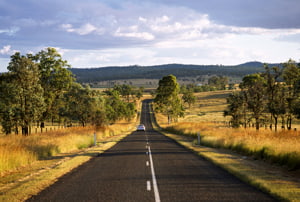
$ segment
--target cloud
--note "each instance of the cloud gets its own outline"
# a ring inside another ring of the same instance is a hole
[[[68,32],[72,32],[76,33],[80,35],[87,35],[93,33],[97,33],[95,34],[101,35],[104,31],[104,29],[102,28],[98,28],[95,26],[89,23],[85,23],[87,24],[84,24],[78,28],[73,28],[73,25],[69,24],[62,24],[61,27],[62,28],[66,31]]]
[[[0,29],[0,34],[7,34],[9,36],[15,35],[20,29],[19,27],[10,27],[12,28],[4,29]]]
[[[3,55],[11,55],[15,53],[16,52],[18,52],[16,50],[12,50],[11,47],[11,45],[6,45],[5,47],[4,45],[2,49],[0,49],[0,54]]]
[[[114,36],[119,37],[123,37],[134,38],[138,39],[145,40],[149,41],[155,39],[155,36],[152,34],[148,32],[143,32],[138,31],[138,27],[136,26],[132,26],[124,29],[128,31],[123,31],[124,28],[118,28],[114,34]]]

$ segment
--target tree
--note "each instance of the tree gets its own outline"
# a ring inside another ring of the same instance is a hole
[[[93,96],[93,91],[91,91],[89,87],[83,87],[79,84],[78,83],[74,83],[71,88],[65,95],[65,105],[61,110],[65,116],[69,117],[73,120],[78,120],[81,124],[84,128],[85,127],[87,123],[92,122],[92,118],[94,117],[97,110],[97,106],[98,104]]]
[[[231,119],[232,127],[237,128],[239,128],[242,123],[242,119],[244,118],[244,123],[246,127],[246,105],[244,94],[241,92],[236,92],[231,94],[230,94],[227,100],[228,105],[227,110],[224,111],[224,116],[229,116],[233,117]]]
[[[168,122],[169,124],[172,120],[176,120],[179,116],[180,117],[184,115],[184,110],[180,99],[178,95],[180,90],[179,84],[177,83],[176,78],[175,76],[171,75],[163,77],[159,82],[159,85],[156,91],[156,96],[154,100],[155,106],[155,110],[166,114],[168,118]]]
[[[122,97],[126,100],[128,101],[126,102],[130,102],[130,95],[133,94],[133,90],[132,86],[124,84],[122,85],[116,85],[114,86],[114,90],[118,91]]]
[[[17,134],[19,125],[22,129],[22,135],[29,135],[29,128],[32,122],[40,118],[42,114],[45,110],[45,104],[43,94],[43,89],[40,83],[39,76],[39,72],[37,67],[35,63],[33,63],[31,59],[25,56],[21,56],[18,52],[11,56],[11,60],[8,67],[9,72],[2,76],[7,78],[5,79],[7,83],[5,86],[11,91],[2,91],[4,97],[5,95],[7,99],[1,99],[3,104],[6,104],[4,116],[2,125],[6,133],[11,133],[11,127],[15,127],[15,131]],[[8,125],[8,121],[12,121],[12,123]],[[3,88],[3,82],[2,84],[2,90]]]
[[[74,82],[74,78],[71,72],[67,69],[68,65],[67,61],[63,60],[61,56],[55,48],[49,48],[41,51],[35,55],[29,55],[32,60],[37,63],[38,68],[40,75],[40,81],[41,85],[44,90],[44,97],[46,105],[47,106],[41,118],[42,124],[45,120],[57,118],[59,114],[59,110],[63,104],[61,101],[63,98],[64,93],[68,91]]]
[[[113,90],[107,92],[108,98],[107,96],[105,104],[106,106],[106,112],[107,118],[110,123],[114,123],[115,121],[124,119],[129,120],[133,118],[136,112],[136,109],[134,104],[132,103],[127,103],[123,102],[120,98],[119,91]]]
[[[192,90],[185,90],[183,93],[182,100],[183,98],[184,103],[187,103],[190,109],[192,107],[190,106],[196,102],[196,98],[193,93]]]
[[[212,86],[219,90],[225,90],[225,88],[228,83],[228,77],[222,76],[213,76],[209,78],[208,81],[208,85]]]
[[[252,113],[255,120],[256,128],[258,131],[260,127],[260,119],[262,115],[266,108],[266,81],[264,77],[260,74],[250,74],[252,75],[248,75],[243,78],[243,82],[240,84],[240,88],[245,92],[245,97],[248,108]]]
[[[295,110],[297,107],[297,102],[299,95],[299,88],[298,88],[300,80],[300,69],[297,65],[295,61],[291,60],[289,60],[289,61],[283,64],[284,68],[283,73],[283,77],[285,82],[287,86],[287,97],[286,99],[288,104],[287,107],[287,115],[288,113],[287,120],[287,127],[290,131],[291,128],[292,122],[292,115],[295,114]]]
[[[275,131],[277,131],[278,119],[279,116],[283,116],[286,112],[286,103],[285,105],[286,95],[285,90],[283,86],[278,80],[282,73],[282,71],[280,71],[279,67],[273,67],[270,69],[267,64],[266,66],[265,64],[265,68],[266,72],[265,71],[264,75],[267,81],[267,92],[266,90],[268,102],[267,104],[268,110],[271,114],[271,122],[270,127],[272,130],[272,121],[274,117],[274,125]]]

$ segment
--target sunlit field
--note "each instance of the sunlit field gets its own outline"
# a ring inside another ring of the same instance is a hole
[[[156,118],[160,125],[168,131],[178,134],[191,136],[196,139],[198,133],[201,133],[201,144],[213,147],[230,149],[252,157],[255,159],[263,159],[269,162],[285,166],[290,169],[296,169],[300,168],[300,131],[290,131],[280,130],[276,132],[263,128],[257,131],[253,128],[243,128],[235,129],[228,127],[228,122],[231,117],[224,117],[223,112],[226,108],[226,98],[230,91],[219,91],[215,92],[197,93],[197,103],[192,108],[187,110],[187,114],[184,118],[180,118],[179,122],[168,125],[167,122],[167,118],[161,114],[156,114]]]
[[[8,171],[11,171],[22,168],[24,166],[28,166],[36,161],[46,159],[55,155],[61,153],[69,152],[85,148],[92,146],[94,143],[94,137],[95,129],[92,127],[72,127],[74,128],[61,129],[56,131],[52,131],[44,133],[33,134],[25,137],[21,135],[16,135],[0,136],[0,175],[2,175]],[[115,135],[119,134],[132,128],[133,124],[131,123],[120,123],[109,126],[101,128],[96,131],[97,137],[98,140]]]

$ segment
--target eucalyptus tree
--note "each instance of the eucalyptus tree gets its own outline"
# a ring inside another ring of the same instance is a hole
[[[231,116],[231,123],[232,127],[237,128],[239,128],[241,124],[245,124],[244,125],[245,128],[247,124],[247,105],[245,97],[245,94],[242,92],[234,92],[228,96],[227,101],[228,106],[226,110],[224,112],[224,116]]]
[[[119,120],[120,120],[124,119],[129,120],[133,118],[136,112],[136,108],[134,104],[134,103],[125,102],[120,99],[120,92],[116,90],[110,90],[112,91],[107,91],[107,95],[105,105],[106,114],[107,120],[111,123],[113,123]]]
[[[83,127],[87,125],[87,123],[92,122],[92,119],[95,115],[95,111],[98,111],[94,108],[97,107],[98,103],[96,103],[97,99],[95,99],[93,95],[93,91],[88,87],[84,87],[78,83],[73,83],[73,84],[69,90],[65,93],[64,97],[65,101],[65,105],[61,108],[62,115],[69,117],[69,119],[77,121],[79,121]]]
[[[184,116],[184,111],[183,106],[179,97],[180,87],[174,75],[164,76],[159,82],[159,85],[156,91],[156,96],[154,100],[155,106],[155,110],[163,113],[167,115],[168,119],[169,124],[172,120],[176,120],[179,116],[180,117]]]
[[[192,90],[191,89],[187,89],[185,90],[184,90],[182,98],[185,104],[186,103],[187,103],[190,109],[192,105],[196,102],[196,98]]]
[[[257,130],[259,130],[260,126],[260,119],[265,111],[266,109],[266,101],[267,97],[266,90],[266,81],[264,77],[260,74],[252,74],[244,77],[242,82],[240,85],[240,87],[244,93],[248,109],[252,112],[253,117],[255,120],[255,125]]]
[[[67,68],[71,66],[64,60],[62,58],[55,48],[48,48],[41,51],[35,55],[29,55],[32,60],[36,62],[40,75],[40,81],[41,85],[44,90],[44,97],[46,105],[46,108],[41,119],[42,124],[45,120],[57,118],[59,113],[59,109],[63,103],[61,101],[65,92],[67,92],[70,88],[75,79],[74,78],[71,72]]]
[[[267,65],[265,65],[265,70],[264,76],[267,82],[266,85],[267,91],[266,89],[267,97],[267,106],[268,110],[271,114],[271,120],[270,129],[272,129],[273,120],[274,118],[274,125],[275,131],[277,131],[278,119],[280,116],[284,116],[286,113],[286,91],[283,84],[279,82],[279,79],[282,74],[282,70],[278,67],[276,66],[271,68]]]
[[[22,127],[22,134],[27,135],[30,133],[29,128],[32,123],[41,117],[42,114],[45,110],[45,104],[43,95],[44,91],[40,83],[38,67],[31,59],[26,56],[23,56],[18,52],[11,56],[11,60],[7,68],[9,72],[2,75],[6,83],[1,82],[1,99],[2,107],[4,104],[4,111],[5,111],[2,124],[6,133],[10,133],[13,126],[15,128],[15,132],[18,133],[18,127]],[[3,86],[8,89],[4,90],[3,91]]]
[[[292,60],[290,60],[282,65],[284,66],[283,73],[283,77],[286,84],[287,92],[287,96],[286,101],[287,99],[287,127],[290,131],[291,128],[292,122],[292,116],[293,114],[297,114],[297,110],[299,102],[299,92],[300,74],[300,70],[299,66],[297,66],[296,62]]]

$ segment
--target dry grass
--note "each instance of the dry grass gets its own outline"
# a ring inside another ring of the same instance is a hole
[[[0,136],[0,174],[1,176],[8,172],[30,165],[35,162],[39,160],[46,159],[59,153],[64,153],[81,149],[89,147],[94,144],[94,137],[93,135],[95,131],[93,127],[74,127],[76,128],[71,128],[54,131],[40,134],[34,134],[26,137],[19,135]],[[103,138],[109,137],[114,135],[119,134],[124,131],[128,131],[133,124],[123,122],[125,123],[120,123],[99,129],[97,131],[97,138],[101,140]]]
[[[219,148],[231,149],[253,157],[257,159],[263,159],[271,162],[277,164],[286,166],[290,169],[296,169],[300,168],[300,132],[290,131],[283,131],[276,133],[269,130],[263,130],[257,131],[253,129],[238,129],[226,128],[210,123],[183,123],[174,124],[166,128],[170,132],[196,137],[199,131],[201,135],[201,143],[204,145]]]
[[[261,128],[259,132],[252,128],[242,129],[244,128],[236,129],[229,128],[225,125],[229,117],[223,117],[223,110],[226,109],[226,97],[233,91],[216,91],[214,92],[206,92],[196,94],[197,98],[197,102],[192,108],[187,110],[187,116],[178,120],[180,121],[171,125],[167,125],[167,118],[161,114],[156,114],[156,118],[160,125],[168,131],[173,133],[197,137],[196,136],[199,131],[202,137],[202,143],[208,146],[222,148],[230,149],[241,152],[245,155],[249,155],[257,159],[263,159],[273,163],[286,166],[290,169],[296,169],[300,168],[300,133],[296,131],[284,131],[276,132]]]

